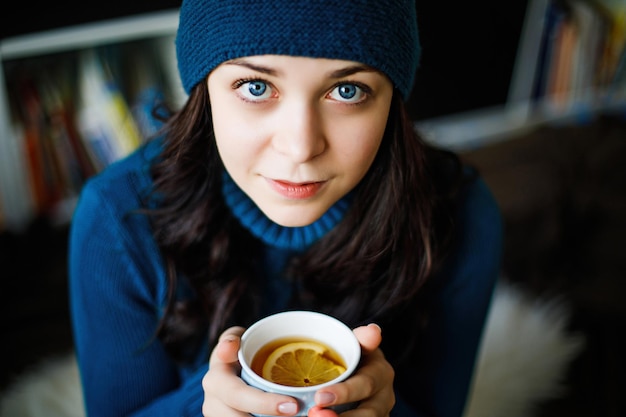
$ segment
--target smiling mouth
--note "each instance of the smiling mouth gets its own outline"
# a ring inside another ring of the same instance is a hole
[[[285,198],[299,200],[313,198],[326,183],[326,181],[301,183],[293,183],[286,181],[267,179],[268,182],[272,189]]]

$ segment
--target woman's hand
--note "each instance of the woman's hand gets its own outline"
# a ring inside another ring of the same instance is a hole
[[[217,344],[211,355],[208,372],[204,376],[202,383],[204,391],[204,401],[202,409],[204,417],[225,417],[244,416],[249,417],[249,413],[283,416],[294,416],[298,410],[296,400],[291,397],[277,394],[267,393],[249,386],[239,377],[240,369],[237,354],[240,344],[240,338],[244,331],[243,327],[233,327],[228,329],[221,335]]]
[[[355,402],[361,402],[357,408],[343,413],[352,417],[367,416],[388,417],[395,403],[395,396],[393,388],[393,383],[395,372],[378,347],[382,339],[380,326],[373,324],[353,329],[360,343],[363,353],[361,365],[355,374],[345,381],[325,388],[317,392],[315,398],[317,405],[309,411],[308,417],[336,417],[337,413],[331,410],[322,408],[336,404]]]

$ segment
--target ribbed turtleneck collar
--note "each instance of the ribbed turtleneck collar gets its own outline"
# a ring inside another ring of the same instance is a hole
[[[238,187],[226,172],[223,176],[223,194],[227,205],[239,222],[254,235],[266,244],[278,248],[299,251],[305,250],[322,237],[340,222],[344,217],[350,205],[349,195],[341,199],[336,203],[320,218],[312,224],[301,227],[287,227],[279,225],[270,220],[246,194]]]

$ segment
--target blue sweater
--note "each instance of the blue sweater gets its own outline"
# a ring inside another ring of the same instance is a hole
[[[90,417],[119,416],[200,416],[203,397],[201,380],[208,368],[206,350],[193,365],[180,366],[173,362],[153,335],[166,303],[168,285],[163,262],[146,216],[135,212],[152,185],[149,173],[150,162],[158,153],[158,142],[152,142],[90,180],[83,189],[72,223],[69,256],[70,278],[70,299],[75,343],[87,412]],[[468,188],[459,216],[463,240],[446,269],[446,283],[436,295],[431,325],[423,341],[427,355],[414,360],[414,385],[401,390],[412,395],[411,401],[404,401],[401,394],[392,415],[458,417],[462,415],[474,366],[476,354],[494,283],[499,273],[501,244],[501,222],[497,205],[483,181],[477,180]],[[340,221],[348,205],[348,199],[341,200],[318,222],[301,230],[291,228],[289,232],[267,220],[234,184],[226,181],[225,196],[233,212],[252,233],[261,237],[266,245],[266,264],[273,267],[264,279],[272,302],[266,308],[267,313],[280,310],[287,298],[287,287],[279,277],[281,266],[296,251],[301,251]]]

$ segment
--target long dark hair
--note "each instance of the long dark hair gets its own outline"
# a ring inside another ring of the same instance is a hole
[[[293,258],[285,273],[296,289],[290,307],[311,309],[331,314],[353,327],[375,321],[385,327],[384,347],[398,359],[404,349],[397,349],[401,329],[394,318],[402,314],[402,328],[420,325],[427,312],[427,299],[420,290],[437,269],[452,235],[454,198],[461,176],[460,162],[455,155],[429,146],[417,135],[398,94],[394,93],[383,142],[369,171],[355,190],[353,204],[343,221],[302,255]],[[255,285],[254,272],[261,255],[261,244],[232,217],[223,200],[221,189],[223,167],[218,154],[213,134],[208,92],[205,83],[200,83],[191,93],[186,105],[166,122],[164,147],[159,159],[153,166],[154,195],[159,205],[150,213],[155,236],[166,261],[170,287],[169,302],[156,334],[176,360],[189,360],[208,335],[212,346],[221,331],[232,325],[248,325],[258,318],[259,292]],[[179,297],[179,281],[184,279],[194,292],[192,297]],[[407,349],[411,346],[405,339],[401,345]]]

